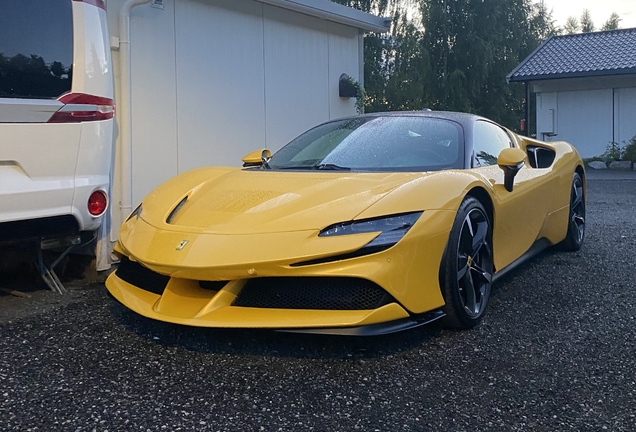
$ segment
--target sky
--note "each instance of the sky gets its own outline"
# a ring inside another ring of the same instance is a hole
[[[582,11],[587,8],[590,11],[592,19],[596,28],[599,29],[605,22],[613,12],[617,12],[622,19],[619,24],[620,28],[636,28],[636,0],[544,0],[549,9],[552,9],[554,18],[558,26],[562,27],[569,16],[575,16],[580,19]],[[536,3],[540,0],[534,0]]]

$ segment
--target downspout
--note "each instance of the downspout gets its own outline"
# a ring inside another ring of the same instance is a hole
[[[120,117],[120,123],[119,127],[121,139],[121,143],[119,159],[120,163],[120,211],[121,217],[120,222],[123,223],[132,210],[132,136],[131,119],[132,115],[131,98],[131,59],[130,36],[130,14],[132,9],[136,6],[148,3],[151,0],[127,0],[122,7],[119,14],[120,72],[120,99],[118,106]]]
[[[525,83],[526,98],[525,109],[525,118],[526,128],[525,135],[530,138],[530,99],[531,95],[529,82],[527,80]]]

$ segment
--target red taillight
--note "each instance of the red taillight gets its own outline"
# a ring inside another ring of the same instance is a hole
[[[72,1],[81,2],[92,5],[105,10],[105,4],[104,0],[74,0]]]
[[[90,195],[87,206],[89,213],[94,216],[98,216],[104,213],[107,207],[108,200],[106,194],[102,191],[95,191]]]
[[[58,100],[66,105],[53,114],[47,123],[76,123],[90,121],[107,120],[113,118],[115,113],[115,107],[112,99],[80,93],[70,93],[60,97]]]

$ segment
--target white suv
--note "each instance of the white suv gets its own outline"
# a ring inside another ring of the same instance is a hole
[[[97,229],[108,206],[109,176],[113,155],[114,100],[113,77],[104,0],[0,0],[0,115],[0,243],[31,238],[43,238],[77,234],[81,231],[93,231]]]

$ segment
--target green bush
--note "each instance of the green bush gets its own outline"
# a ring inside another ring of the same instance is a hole
[[[600,156],[605,162],[609,163],[615,161],[621,160],[622,154],[623,152],[621,146],[616,142],[610,142],[606,147],[606,151]]]
[[[623,160],[627,160],[636,163],[636,135],[628,141],[623,141],[623,147],[616,142],[611,142],[607,145],[606,150],[602,155],[595,157],[606,162],[607,163],[614,161]]]
[[[622,152],[622,156],[623,160],[628,160],[632,162],[632,163],[636,163],[636,135],[630,139],[624,146]]]

